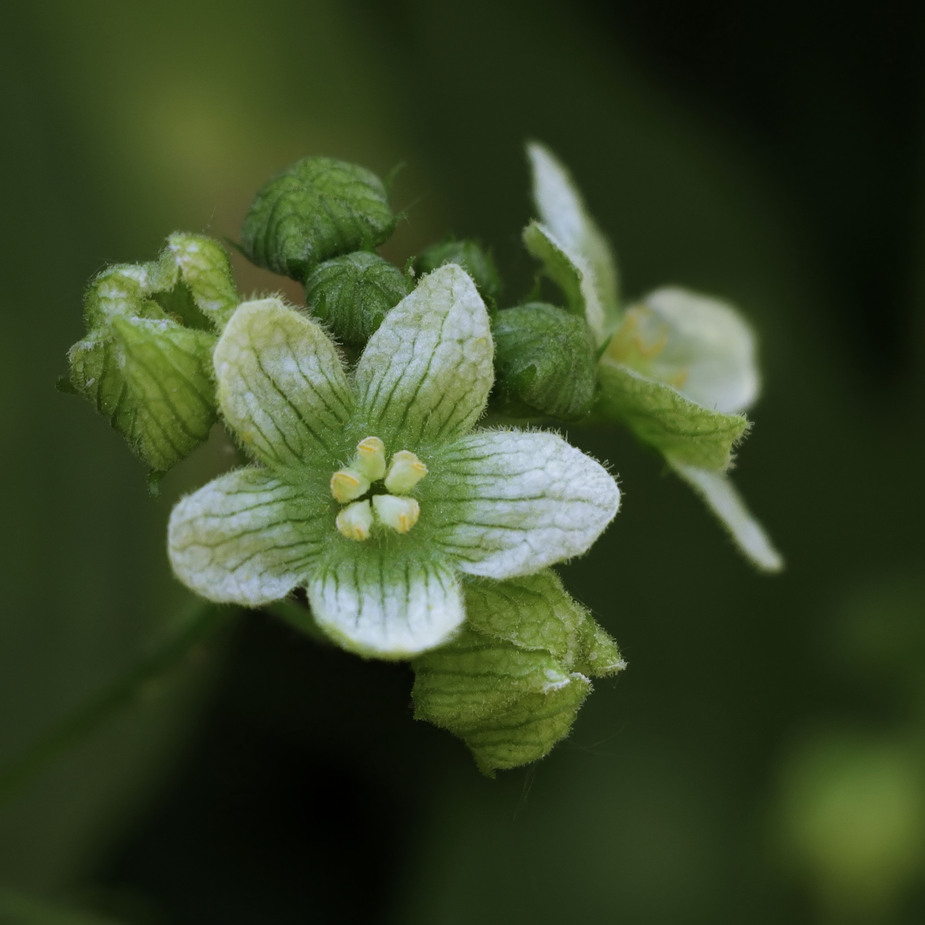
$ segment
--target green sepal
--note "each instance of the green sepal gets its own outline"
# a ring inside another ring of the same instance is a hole
[[[210,360],[216,337],[208,332],[188,329],[165,317],[160,319],[115,316],[103,331],[92,334],[72,347],[69,353],[71,384],[95,406],[125,438],[133,450],[153,471],[164,472],[186,456],[207,437],[216,415]]]
[[[135,453],[156,473],[164,473],[206,439],[216,416],[211,356],[217,337],[209,328],[220,331],[238,303],[238,295],[232,279],[229,258],[219,243],[202,235],[175,233],[168,237],[165,248],[154,263],[110,266],[95,278],[86,293],[84,312],[89,334],[69,350],[71,390],[85,396],[125,438]]]
[[[306,302],[314,315],[327,323],[337,337],[348,343],[363,345],[378,328],[387,312],[412,291],[411,281],[397,267],[370,251],[356,251],[326,261],[317,266],[305,280]]]
[[[586,610],[568,596],[555,573],[547,569],[534,575],[500,582],[471,582],[466,589],[467,625],[452,643],[413,660],[415,717],[445,728],[463,740],[470,749],[480,770],[492,777],[496,770],[516,767],[542,758],[569,732],[579,707],[591,689],[590,678],[611,675],[626,667],[614,642],[593,620]]]
[[[687,464],[711,470],[724,470],[730,465],[734,447],[747,433],[750,423],[744,415],[717,412],[691,401],[670,385],[645,377],[624,365],[605,361],[599,363],[598,370],[601,386],[596,410],[605,418],[624,423],[642,440],[668,456]]]
[[[491,254],[473,240],[451,240],[430,246],[415,259],[414,266],[418,272],[427,273],[445,264],[454,263],[462,267],[472,278],[482,297],[492,305],[496,304],[501,295],[502,287],[501,278]]]
[[[495,346],[496,387],[503,398],[514,398],[542,414],[567,420],[580,418],[590,410],[594,398],[597,378],[593,339],[584,318],[545,303],[531,303],[499,312],[495,317],[493,327]]]
[[[307,157],[286,168],[268,181],[257,194],[245,218],[242,233],[242,244],[245,253],[255,264],[302,281],[316,265],[333,257],[359,250],[372,249],[387,239],[394,228],[395,218],[388,204],[386,188],[380,179],[367,169],[335,159],[319,157]]]

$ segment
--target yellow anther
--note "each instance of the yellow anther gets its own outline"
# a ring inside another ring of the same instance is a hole
[[[338,514],[335,521],[338,531],[344,536],[352,540],[361,541],[369,538],[373,522],[373,515],[369,500],[365,500],[352,503],[343,508]]]
[[[385,477],[385,486],[388,491],[402,494],[409,491],[426,476],[428,471],[426,466],[413,452],[403,450],[395,453],[392,457],[387,475]]]
[[[382,479],[386,471],[385,447],[383,441],[375,436],[368,436],[357,445],[357,454],[353,465],[359,471],[371,482]]]
[[[420,507],[416,499],[405,497],[397,497],[390,495],[377,495],[372,498],[372,503],[376,518],[381,524],[401,533],[407,533],[418,521],[420,514]]]
[[[359,498],[370,489],[370,481],[361,472],[351,468],[347,468],[336,471],[331,478],[330,489],[333,496],[338,502],[345,503]]]

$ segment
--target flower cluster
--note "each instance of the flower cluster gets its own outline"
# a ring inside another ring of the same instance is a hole
[[[206,237],[177,234],[155,263],[110,268],[93,281],[86,298],[87,336],[71,349],[67,388],[85,395],[125,437],[156,477],[191,452],[220,419],[249,460],[181,499],[170,516],[167,551],[176,577],[205,599],[258,608],[303,592],[312,617],[303,619],[343,648],[367,657],[412,660],[415,714],[460,736],[486,774],[538,759],[567,734],[592,682],[626,666],[614,642],[567,593],[550,566],[587,552],[618,511],[621,491],[609,471],[552,431],[509,427],[522,422],[622,423],[661,454],[672,470],[699,491],[750,558],[767,571],[781,567],[780,556],[727,479],[735,448],[750,426],[743,414],[759,393],[753,333],[732,307],[679,289],[660,289],[627,308],[620,305],[617,268],[610,245],[590,217],[567,171],[544,147],[528,146],[538,218],[526,225],[522,242],[561,295],[541,302],[539,280],[525,301],[504,303],[504,283],[490,254],[472,240],[435,243],[401,269],[374,252],[396,225],[382,180],[365,169],[328,158],[305,158],[273,177],[258,193],[243,225],[242,248],[254,263],[297,280],[305,287],[304,309],[272,296],[240,302],[223,248]]]

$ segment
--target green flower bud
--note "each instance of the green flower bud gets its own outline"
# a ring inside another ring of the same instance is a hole
[[[445,264],[452,263],[459,265],[471,276],[483,298],[495,304],[500,297],[502,286],[501,279],[491,254],[473,240],[452,240],[430,246],[415,259],[415,267],[418,272],[427,273]]]
[[[596,383],[596,363],[590,331],[583,318],[546,303],[531,303],[498,312],[492,329],[496,348],[495,360],[499,393],[509,402],[512,398],[545,415],[566,419],[576,419],[588,412],[594,399]]]
[[[394,227],[395,219],[388,205],[385,187],[376,175],[361,167],[330,158],[308,157],[283,170],[264,185],[257,194],[244,221],[242,242],[245,253],[255,264],[302,281],[317,264],[332,257],[358,250],[374,248],[388,238]]]
[[[611,675],[626,667],[614,642],[566,592],[554,572],[546,569],[534,575],[500,582],[479,582],[466,586],[467,625],[454,641],[413,661],[416,678],[413,693],[416,717],[445,728],[466,742],[482,772],[492,777],[497,769],[513,768],[542,758],[569,733],[579,708],[592,687],[589,678]]]
[[[338,337],[351,344],[364,344],[377,329],[388,311],[409,294],[412,288],[410,281],[398,268],[374,253],[367,251],[357,251],[324,262],[315,268],[305,280],[306,301],[315,316],[327,322]]]
[[[212,352],[217,336],[205,328],[220,330],[238,302],[227,255],[217,242],[199,235],[173,234],[156,263],[115,266],[103,271],[91,284],[85,299],[85,318],[90,332],[69,350],[69,387],[89,400],[125,438],[134,452],[157,474],[166,471],[206,439],[217,414],[212,373]]]

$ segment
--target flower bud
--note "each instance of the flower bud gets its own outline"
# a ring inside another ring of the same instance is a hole
[[[428,273],[440,266],[451,263],[459,265],[471,276],[483,298],[494,304],[500,296],[502,287],[501,279],[491,254],[473,240],[452,240],[430,246],[415,259],[415,267],[419,272]]]
[[[497,769],[511,768],[539,760],[569,733],[580,706],[592,687],[589,678],[614,674],[626,667],[614,642],[564,590],[555,573],[548,569],[531,576],[499,582],[471,583],[466,590],[467,625],[452,643],[414,659],[413,666],[416,677],[413,692],[416,718],[427,720],[459,736],[469,747],[481,771],[492,777]]]
[[[286,168],[266,183],[257,194],[244,220],[242,242],[245,253],[255,264],[302,281],[321,261],[357,250],[374,248],[390,236],[395,222],[382,181],[373,173],[359,166],[330,158],[307,157]]]
[[[212,372],[212,352],[217,338],[211,329],[220,330],[238,302],[227,255],[218,243],[201,235],[173,234],[156,262],[138,265],[119,265],[108,268],[92,282],[84,301],[88,335],[69,350],[69,386],[89,400],[125,438],[133,450],[156,474],[166,471],[206,439],[217,415]]]
[[[594,399],[596,380],[596,366],[590,332],[583,318],[546,303],[532,303],[498,312],[493,328],[498,391],[509,401],[513,399],[542,414],[565,419],[576,419],[588,412]]]
[[[377,329],[388,311],[409,294],[412,288],[410,281],[397,267],[372,252],[357,251],[322,262],[305,279],[306,302],[315,316],[328,323],[339,339],[352,344],[364,344]]]

